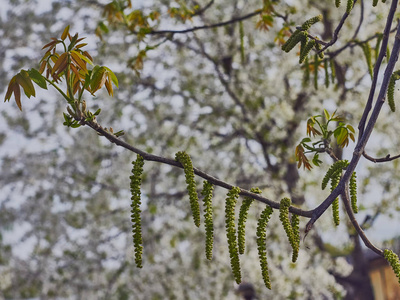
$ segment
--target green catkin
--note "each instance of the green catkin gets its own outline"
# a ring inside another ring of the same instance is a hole
[[[301,25],[303,31],[307,31],[312,25],[322,20],[323,16],[321,14],[319,15],[314,17],[308,20],[302,24],[302,27]]]
[[[331,80],[333,84],[335,82],[336,74],[334,59],[330,59],[330,63],[331,75]]]
[[[293,232],[292,225],[289,219],[289,208],[291,204],[291,200],[288,198],[283,198],[280,203],[280,213],[279,217],[282,224],[287,235],[289,241],[292,247],[294,253],[294,249],[293,245],[296,245],[296,241],[295,241]]]
[[[301,57],[304,50],[308,43],[308,35],[306,31],[305,33],[307,34],[301,39],[300,50],[300,54],[299,56]]]
[[[352,9],[354,4],[353,0],[349,0],[347,1],[346,12],[347,14],[351,14],[350,13]]]
[[[335,5],[337,8],[340,7],[341,3],[341,0],[335,0]]]
[[[304,70],[302,83],[303,87],[307,87],[310,80],[310,74],[309,63],[308,56],[306,56],[304,66],[303,64]]]
[[[332,207],[333,219],[335,226],[338,226],[340,224],[339,211],[339,198],[337,197],[332,203]],[[336,188],[340,180],[341,176],[341,171],[339,172],[337,172],[332,176],[331,181],[331,192]]]
[[[297,33],[295,31],[291,37],[294,35],[295,36],[291,39],[290,37],[289,39],[284,45],[286,45],[284,49],[285,52],[289,52],[300,42],[304,39],[307,38],[307,33],[301,31]],[[283,50],[283,45],[282,47]]]
[[[141,177],[143,172],[144,158],[138,154],[136,161],[133,161],[132,176],[130,176],[130,181],[131,201],[132,199],[131,208],[131,216],[132,226],[133,240],[135,252],[135,263],[138,268],[142,268],[142,257],[143,247],[141,227],[141,211],[140,207],[141,203],[141,193],[140,189],[141,183]]]
[[[330,79],[328,70],[329,64],[329,63],[328,59],[325,59],[324,62],[325,78],[325,84],[326,88],[328,88],[330,83]]]
[[[212,209],[213,184],[207,181],[203,181],[203,189],[201,193],[204,197],[203,201],[204,209],[205,228],[206,236],[206,241],[205,245],[206,253],[206,258],[209,260],[213,259],[212,258],[213,242],[213,207]]]
[[[356,172],[353,172],[349,182],[350,195],[351,201],[351,206],[354,213],[358,213],[357,200],[357,189],[356,176]]]
[[[269,275],[267,259],[266,242],[266,228],[273,210],[270,206],[266,206],[262,212],[258,221],[257,226],[257,232],[256,230],[257,239],[258,253],[260,261],[261,270],[265,286],[269,289],[271,289],[271,285]]]
[[[397,255],[392,251],[388,249],[385,249],[384,252],[384,256],[387,261],[388,261],[397,277],[400,284],[400,263],[398,255]]]
[[[373,0],[373,5],[372,3],[373,7],[376,7],[378,3],[378,0]]]
[[[391,56],[389,46],[387,46],[386,55],[386,59],[388,64],[389,63],[390,57]]]
[[[292,257],[292,261],[294,264],[297,260],[299,251],[300,244],[300,240],[299,221],[299,216],[294,214],[292,214],[291,221],[292,230],[293,234],[293,242],[292,246],[293,250]]]
[[[326,187],[329,181],[335,174],[339,172],[341,173],[342,169],[346,168],[348,165],[348,161],[346,160],[340,160],[336,162],[328,169],[328,170],[322,181],[322,182],[321,186],[323,191]]]
[[[322,45],[320,43],[316,42],[315,47],[316,51],[319,52],[318,55],[319,58],[322,59],[324,58],[324,54],[325,53],[321,52],[318,51],[322,50]]]
[[[310,40],[303,48],[302,46],[302,51],[300,52],[299,61],[300,64],[304,62],[308,56],[308,55],[314,46],[316,42],[314,41],[316,40]]]
[[[390,79],[387,91],[387,97],[389,106],[392,112],[395,112],[395,107],[394,94],[396,81],[400,79],[400,70],[393,72]]]
[[[318,56],[316,53],[314,56],[314,87],[317,91],[318,89],[318,69],[319,63]]]
[[[225,207],[225,219],[226,229],[228,244],[231,266],[232,270],[236,283],[240,284],[241,280],[241,276],[240,263],[236,236],[235,221],[235,208],[240,191],[240,188],[234,187],[228,192]]]
[[[200,227],[200,210],[199,201],[196,189],[196,184],[194,178],[194,172],[192,162],[190,157],[187,153],[183,152],[177,152],[176,155],[176,160],[181,163],[184,169],[185,176],[187,185],[187,190],[189,195],[191,210],[195,226]]]
[[[240,43],[240,47],[241,61],[243,65],[245,63],[245,59],[244,42],[244,33],[243,22],[239,22],[239,27]]]
[[[300,30],[296,29],[293,33],[288,39],[282,46],[281,49],[286,52],[288,52],[291,50],[287,50],[287,46],[292,43],[293,39],[298,35],[299,32],[300,34]]]
[[[375,61],[377,61],[380,49],[381,43],[383,38],[383,34],[379,34],[377,38],[377,40],[375,48]]]
[[[369,73],[371,77],[371,80],[373,77],[373,71],[371,55],[371,48],[368,42],[366,42],[361,45],[361,46],[365,56],[368,68]]]
[[[240,208],[238,222],[238,240],[239,254],[244,254],[245,248],[245,227],[248,214],[248,211],[254,199],[253,199],[249,197],[244,197],[244,199]],[[260,194],[261,190],[257,188],[252,188],[250,191],[254,193]]]

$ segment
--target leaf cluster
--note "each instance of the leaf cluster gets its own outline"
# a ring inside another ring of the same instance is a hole
[[[39,70],[31,69],[27,71],[23,70],[11,79],[5,97],[5,101],[9,101],[13,93],[18,107],[22,110],[20,87],[22,87],[27,97],[29,98],[36,95],[32,82],[36,83],[40,88],[47,89],[47,84],[52,85],[65,99],[71,106],[74,113],[70,113],[70,116],[64,114],[65,126],[78,127],[78,123],[72,121],[81,119],[80,111],[86,111],[86,103],[84,110],[79,107],[82,103],[82,96],[85,89],[93,95],[98,90],[105,86],[109,94],[113,96],[113,90],[112,83],[118,88],[118,80],[114,73],[107,67],[101,66],[94,66],[92,70],[88,69],[88,64],[93,65],[93,60],[90,54],[86,51],[81,50],[86,44],[80,42],[85,38],[79,38],[78,34],[71,36],[69,32],[69,25],[64,30],[59,39],[54,38],[41,49],[47,49],[40,62],[40,66]],[[98,115],[100,110],[93,114],[89,112],[83,116],[86,119],[93,120],[94,116]],[[65,78],[67,87],[65,92],[57,85]],[[58,51],[58,46],[61,46],[62,52]],[[77,97],[74,96],[78,93]]]
[[[312,166],[306,155],[308,153],[314,153],[312,163],[318,167],[321,163],[319,159],[319,153],[324,152],[329,148],[330,149],[331,138],[334,137],[337,144],[343,148],[348,146],[350,138],[354,143],[355,139],[354,135],[355,131],[351,125],[343,123],[344,119],[340,116],[336,116],[336,112],[333,112],[331,116],[325,108],[324,110],[324,115],[318,115],[310,117],[307,121],[307,133],[308,137],[302,139],[295,149],[295,156],[298,163],[298,169],[302,166],[306,169],[311,170]],[[334,129],[330,129],[328,125],[332,122],[339,122]],[[317,137],[318,141],[312,142],[311,137]]]

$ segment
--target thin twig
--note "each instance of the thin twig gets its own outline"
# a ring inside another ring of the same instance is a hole
[[[238,22],[248,19],[260,14],[262,10],[257,10],[253,12],[246,15],[223,22],[214,24],[200,26],[196,26],[191,28],[180,30],[152,30],[146,34],[152,35],[167,34],[180,34],[197,31],[197,30],[210,29],[214,28],[221,27]],[[132,33],[137,34],[139,33],[136,31],[131,31]]]
[[[214,4],[214,0],[211,0],[208,4],[196,11],[195,12],[193,15],[194,16],[200,15],[202,14]]]
[[[346,211],[347,214],[353,226],[364,243],[366,247],[367,247],[376,253],[381,256],[383,256],[383,251],[372,244],[372,242],[370,241],[361,227],[358,223],[356,219],[353,211],[351,207],[349,194],[348,187],[347,185],[345,189],[345,190],[341,195],[342,201],[344,204]]]
[[[325,44],[325,46],[319,51],[318,52],[320,53],[324,51],[331,46],[336,43],[337,39],[338,39],[339,33],[343,26],[346,20],[349,15],[349,13],[345,12],[340,21],[333,34],[332,40]],[[357,1],[358,0],[354,0],[353,4],[353,8]]]
[[[400,155],[398,155],[391,157],[389,153],[385,158],[374,158],[370,156],[369,156],[364,150],[363,155],[366,159],[371,161],[375,163],[379,163],[391,161],[396,159],[400,158]]]

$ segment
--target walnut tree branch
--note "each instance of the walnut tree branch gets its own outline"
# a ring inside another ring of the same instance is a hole
[[[358,223],[356,219],[353,211],[351,207],[349,193],[347,184],[345,190],[341,195],[342,201],[344,204],[346,211],[347,214],[353,226],[364,243],[366,247],[367,247],[376,253],[381,256],[383,256],[383,251],[372,244],[372,242],[370,241],[361,227]]]
[[[181,164],[175,160],[151,154],[141,150],[123,141],[117,137],[113,134],[107,131],[95,121],[85,121],[84,116],[80,121],[80,125],[86,125],[92,128],[102,136],[106,137],[110,142],[122,147],[130,151],[140,155],[144,158],[144,160],[157,162],[173,166],[180,168],[184,168]],[[229,190],[233,188],[234,186],[228,183],[218,179],[194,167],[194,173],[199,176],[213,184],[224,188]],[[249,190],[241,189],[240,195],[250,197],[258,201],[266,204],[276,209],[280,209],[280,203],[263,197],[258,194],[251,193]],[[313,210],[306,211],[292,206],[288,210],[293,213],[303,217],[310,218],[313,214]]]
[[[396,159],[400,158],[400,155],[398,155],[391,157],[389,153],[385,158],[374,158],[370,156],[369,156],[364,150],[363,155],[366,159],[371,161],[375,163],[379,163],[391,161]]]

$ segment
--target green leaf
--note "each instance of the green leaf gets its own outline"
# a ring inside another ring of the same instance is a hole
[[[319,155],[320,154],[316,153],[313,158],[312,161],[316,166],[321,166],[319,165],[323,162],[320,160],[319,159]]]
[[[101,88],[104,84],[106,80],[107,76],[105,67],[103,67],[95,66],[92,71],[90,83],[90,86],[91,90],[93,93]]]
[[[354,128],[350,125],[345,126],[353,133],[355,133],[355,132]]]
[[[311,142],[311,139],[308,137],[304,138],[303,138],[301,142],[303,144],[304,143]]]
[[[326,109],[324,109],[324,114],[327,121],[330,120],[330,116]]]
[[[72,38],[69,46],[68,47],[68,51],[71,51],[75,45],[78,38],[78,33],[76,33]]]
[[[47,89],[47,85],[46,81],[42,75],[37,70],[32,68],[33,69],[31,69],[27,71],[29,75],[33,82],[34,82],[40,87],[44,89]]]
[[[104,33],[108,33],[109,31],[108,27],[103,23],[105,22],[99,22],[98,27],[99,25],[99,27]]]

